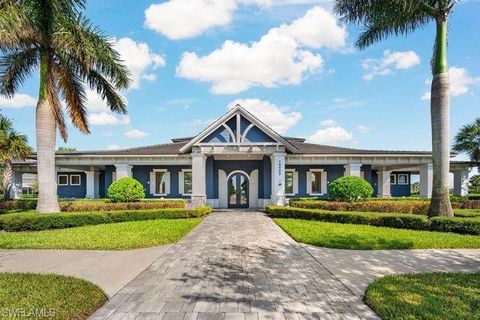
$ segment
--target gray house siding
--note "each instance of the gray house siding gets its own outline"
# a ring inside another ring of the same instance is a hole
[[[391,184],[391,196],[394,197],[409,197],[411,194],[411,176],[409,172],[392,172],[392,174],[397,174],[401,173],[404,174],[408,174],[408,179],[409,183],[405,185]],[[376,197],[378,193],[378,188],[377,181],[378,177],[377,172],[378,171],[374,170],[372,172],[372,185],[374,189],[374,196]]]
[[[59,198],[86,198],[86,177],[85,173],[81,172],[58,172],[57,175],[67,175],[69,184],[65,186],[57,186],[57,193]],[[70,185],[70,175],[80,175],[81,183],[79,186]]]

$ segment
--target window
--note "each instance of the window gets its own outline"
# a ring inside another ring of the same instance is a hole
[[[288,194],[294,194],[294,172],[292,171],[286,171],[285,174],[285,193]]]
[[[166,194],[166,172],[155,172],[155,194]]]
[[[396,174],[391,174],[390,177],[390,184],[397,184],[397,179],[395,178],[397,178]]]
[[[409,178],[408,174],[398,174],[398,179],[397,183],[400,185],[408,185],[409,183]]]
[[[321,194],[322,192],[321,183],[322,185],[321,178],[322,172],[318,171],[316,172],[311,172],[311,193],[314,194]]]
[[[192,172],[190,171],[186,171],[184,172],[183,189],[183,194],[191,194],[192,192]]]
[[[68,175],[58,175],[57,181],[58,179],[57,184],[60,186],[64,186],[68,185]]]
[[[70,175],[70,185],[75,186],[80,186],[81,184],[81,180],[80,175]]]

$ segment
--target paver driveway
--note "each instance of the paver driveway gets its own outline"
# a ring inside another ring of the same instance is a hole
[[[271,220],[259,212],[236,212],[214,213],[188,235],[172,247],[155,262],[120,291],[104,306],[95,313],[91,318],[106,319],[182,319],[186,320],[221,319],[249,320],[260,319],[341,319],[376,318],[375,314],[356,296],[308,253],[304,248],[289,237]]]

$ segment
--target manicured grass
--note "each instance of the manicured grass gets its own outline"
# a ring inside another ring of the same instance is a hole
[[[277,218],[273,220],[288,234],[296,241],[316,246],[332,248],[368,250],[393,249],[414,249],[437,248],[480,248],[480,236],[464,235],[449,233],[400,229],[362,225],[342,224],[322,222],[318,221]]]
[[[193,219],[161,220],[154,220],[105,224],[66,229],[30,232],[0,232],[0,248],[10,249],[19,248],[52,249],[92,249],[121,250],[148,247],[166,244],[176,242],[201,222],[200,218]]]
[[[389,276],[383,277],[370,284],[365,295],[365,301],[383,320],[392,319],[453,319],[457,320],[464,319],[480,319],[480,273],[473,274],[451,273],[428,273],[424,274]]]
[[[472,218],[476,218],[480,219],[480,210],[478,209],[454,209],[454,213],[456,217]]]
[[[87,281],[71,277],[49,274],[46,275],[21,273],[6,273],[0,275],[0,318],[5,319],[21,318],[30,319],[84,319],[90,315],[95,311],[105,302],[107,298],[104,292],[97,286]]]

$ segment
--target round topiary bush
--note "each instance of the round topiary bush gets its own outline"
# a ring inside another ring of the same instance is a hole
[[[362,178],[353,176],[345,176],[337,179],[330,184],[328,189],[330,198],[337,201],[346,201],[350,202],[359,201],[371,197],[374,191],[371,185],[367,181]]]
[[[131,202],[139,200],[145,198],[145,193],[144,188],[141,183],[134,179],[135,178],[126,177],[117,180],[112,183],[108,188],[107,197],[114,202]]]

